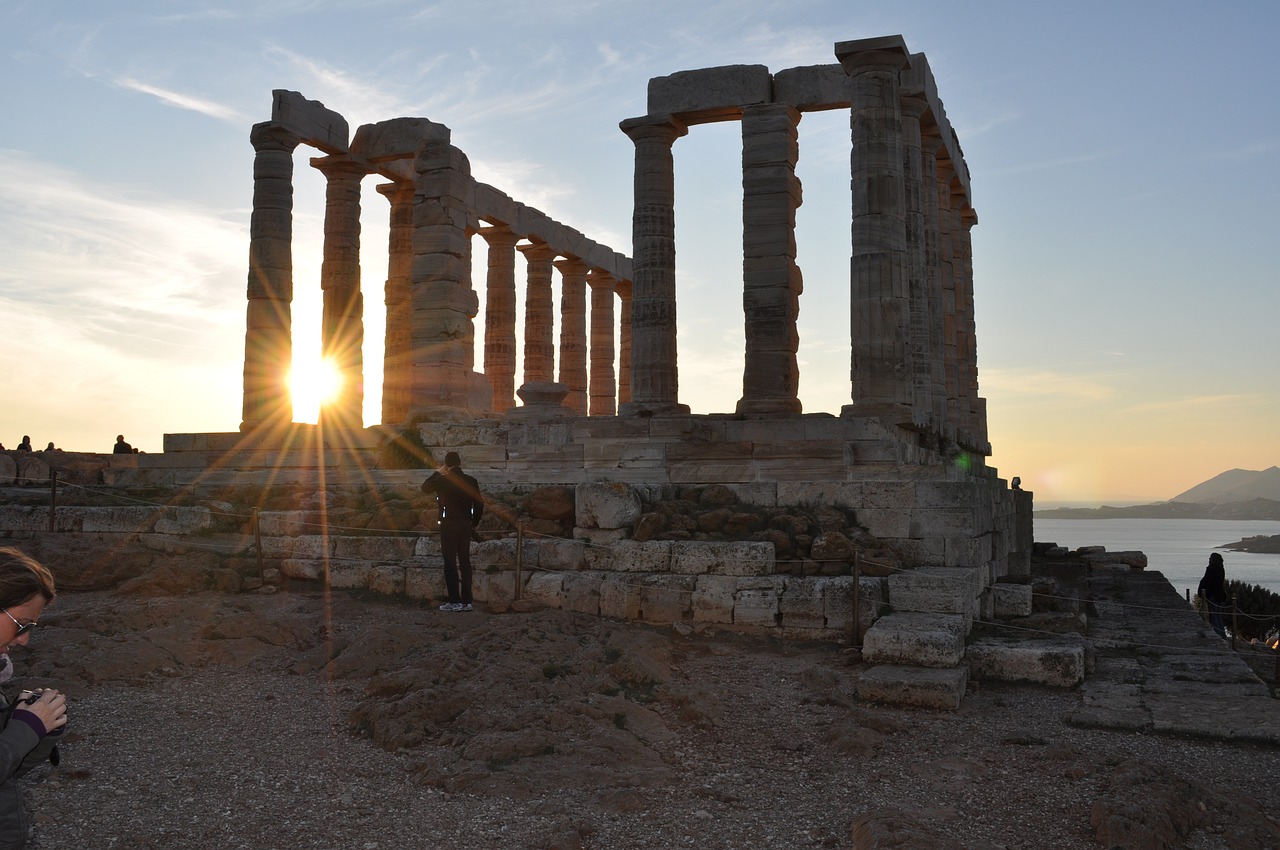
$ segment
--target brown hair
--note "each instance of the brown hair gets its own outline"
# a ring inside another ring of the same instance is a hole
[[[0,547],[0,608],[6,608],[22,604],[38,594],[43,595],[46,602],[52,601],[56,593],[54,579],[49,570],[31,557],[16,549],[7,547]]]

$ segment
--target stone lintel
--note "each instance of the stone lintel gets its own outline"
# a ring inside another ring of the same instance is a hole
[[[450,127],[421,118],[403,117],[360,126],[356,132],[350,146],[351,153],[364,158],[373,163],[412,158],[421,142],[428,139],[448,143],[451,139]]]
[[[848,109],[851,104],[851,90],[849,77],[840,64],[815,65],[785,69],[774,74],[774,101],[786,104],[802,112],[836,109]]]
[[[349,148],[349,127],[345,118],[338,113],[328,109],[319,101],[308,100],[297,92],[286,90],[273,90],[272,121],[285,127],[306,142],[329,154],[346,153]]]
[[[679,116],[687,125],[737,119],[741,116],[742,107],[770,103],[772,99],[772,79],[765,65],[733,65],[678,72],[667,76],[651,78],[648,85],[648,110],[650,114],[668,113]]]

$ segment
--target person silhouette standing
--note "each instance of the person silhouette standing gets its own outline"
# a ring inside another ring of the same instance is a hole
[[[1223,556],[1219,553],[1212,552],[1205,573],[1198,585],[1197,594],[1205,599],[1209,613],[1210,625],[1220,637],[1226,638],[1223,614],[1226,603],[1225,573]]]
[[[442,466],[423,482],[422,491],[436,494],[440,510],[440,537],[448,600],[439,610],[448,612],[473,611],[472,568],[470,558],[470,545],[474,531],[484,513],[484,502],[476,479],[462,471],[461,459],[456,451],[449,451]]]

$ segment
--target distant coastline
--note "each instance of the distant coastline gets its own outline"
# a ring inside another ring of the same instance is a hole
[[[1213,504],[1171,501],[1141,505],[1115,506],[1106,505],[1094,508],[1058,508],[1034,511],[1036,517],[1064,519],[1195,519],[1280,521],[1280,501],[1262,498],[1256,498],[1251,500],[1219,504]]]

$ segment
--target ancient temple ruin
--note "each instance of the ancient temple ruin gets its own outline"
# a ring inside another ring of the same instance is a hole
[[[576,487],[577,517],[572,540],[541,541],[536,572],[512,579],[505,540],[480,544],[479,602],[525,591],[552,605],[608,616],[821,634],[847,631],[859,605],[866,657],[883,665],[862,679],[871,696],[946,706],[963,694],[965,640],[975,620],[1031,605],[1027,573],[1031,547],[1031,495],[1011,488],[989,467],[985,402],[978,390],[970,230],[976,222],[966,164],[925,57],[891,36],[836,43],[834,63],[774,71],[755,64],[686,71],[650,80],[647,114],[619,124],[635,146],[633,234],[630,258],[471,176],[468,157],[450,142],[450,128],[423,118],[396,118],[350,130],[340,114],[295,92],[275,91],[271,119],[253,127],[254,169],[242,421],[237,433],[166,435],[164,457],[142,456],[118,475],[156,482],[227,481],[262,484],[317,481],[326,489],[421,477],[380,466],[379,446],[407,432],[437,456],[456,448],[484,487]],[[734,411],[693,414],[679,394],[673,166],[679,139],[704,123],[738,120],[742,135],[743,390]],[[816,109],[849,111],[851,196],[849,401],[839,411],[803,412],[798,397],[797,322],[803,291],[795,238],[800,116]],[[783,574],[768,541],[632,540],[640,497],[710,485],[754,506],[835,505],[856,513],[858,526],[896,552],[902,568],[877,579]],[[322,349],[344,374],[343,392],[312,427],[295,424],[285,381],[292,357],[292,155],[300,144],[322,153],[310,162],[325,176]],[[365,304],[360,277],[360,184],[371,175],[390,205],[382,423],[366,428],[361,420]],[[332,577],[336,568],[295,555],[281,557],[298,575]],[[385,580],[386,563],[347,581],[372,585]],[[407,570],[397,587],[430,586],[419,570]],[[560,275],[559,337],[554,339],[553,279]],[[486,308],[483,340],[475,333],[482,288]],[[483,263],[471,256],[476,235],[488,246]],[[525,255],[526,280],[516,281],[516,251]],[[517,343],[523,342],[522,374],[516,375]]]

